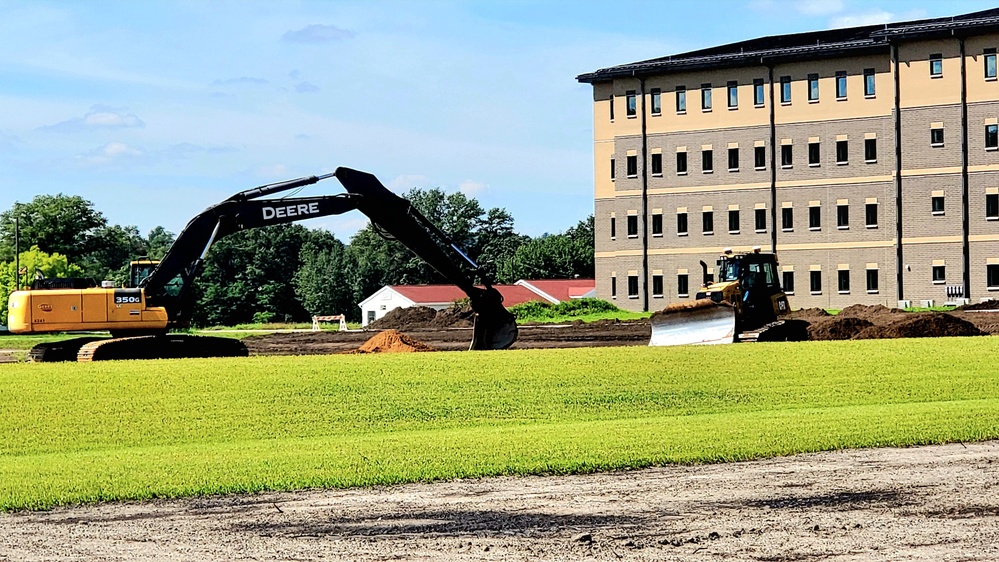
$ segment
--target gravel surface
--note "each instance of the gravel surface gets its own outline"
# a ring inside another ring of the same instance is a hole
[[[219,560],[762,560],[766,561],[821,560],[999,560],[999,441],[897,449],[850,450],[740,463],[685,467],[680,466],[578,476],[499,478],[335,491],[310,491],[134,503],[119,503],[0,515],[0,560]]]

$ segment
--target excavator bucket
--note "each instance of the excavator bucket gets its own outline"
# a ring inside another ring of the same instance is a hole
[[[469,350],[496,350],[509,348],[516,340],[518,333],[515,317],[502,304],[502,295],[494,288],[490,287],[486,289],[476,289],[471,295],[471,305],[476,314],[473,321],[473,335]]]
[[[689,303],[677,303],[669,305],[663,310],[654,314],[651,319],[652,333],[649,346],[699,345],[733,343],[735,338],[736,324],[735,308],[727,303],[717,303],[709,299],[702,299]]]

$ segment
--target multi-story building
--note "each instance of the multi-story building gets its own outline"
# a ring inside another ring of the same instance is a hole
[[[999,295],[999,87],[996,58],[999,45],[999,9],[952,17],[761,38],[594,71],[576,78],[593,86],[597,295],[630,310],[657,310],[670,302],[693,298],[702,280],[701,260],[712,266],[723,247],[746,252],[757,246],[778,253],[782,283],[794,307],[840,308],[854,303],[895,305],[899,302],[977,300]]]

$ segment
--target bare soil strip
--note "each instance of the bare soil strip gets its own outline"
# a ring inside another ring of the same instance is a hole
[[[810,560],[999,560],[999,441],[985,443],[831,452],[749,462],[689,467],[675,466],[636,471],[575,476],[482,479],[370,489],[283,493],[63,508],[49,512],[0,514],[0,560],[396,560]]]

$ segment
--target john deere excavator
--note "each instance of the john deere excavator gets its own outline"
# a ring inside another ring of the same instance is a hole
[[[15,291],[9,298],[8,328],[16,334],[109,330],[112,338],[87,337],[36,346],[29,354],[34,361],[98,360],[248,355],[246,347],[236,339],[168,333],[189,326],[194,304],[191,287],[213,242],[236,231],[361,210],[379,230],[398,240],[467,294],[475,316],[470,349],[507,349],[518,337],[514,316],[502,306],[502,297],[476,263],[406,200],[390,192],[372,174],[341,167],[332,173],[269,184],[238,193],[194,216],[160,262],[133,261],[130,287],[99,287],[83,279],[37,279],[30,290]],[[268,199],[264,197],[312,184],[336,176],[348,193],[337,195]],[[482,279],[484,287],[474,285],[476,276]]]
[[[727,248],[717,261],[718,279],[710,279],[705,261],[700,262],[703,272],[703,285],[696,294],[696,300],[689,303],[673,303],[651,317],[652,333],[650,346],[667,346],[693,344],[721,344],[742,341],[776,341],[807,339],[806,324],[781,318],[790,312],[788,300],[779,283],[776,256],[770,253],[762,253],[758,247],[750,253],[736,254]]]

